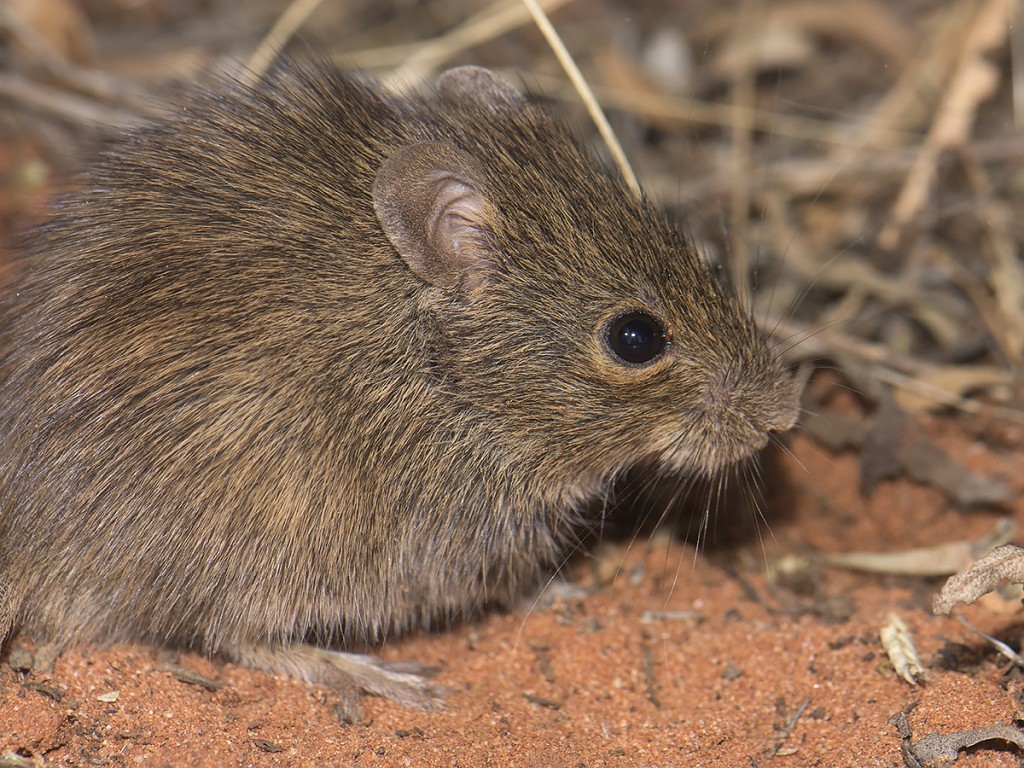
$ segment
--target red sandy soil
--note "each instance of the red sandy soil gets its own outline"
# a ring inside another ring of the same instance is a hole
[[[1024,521],[1024,504],[1016,501],[1010,510],[968,512],[954,508],[937,493],[905,481],[883,483],[869,500],[859,494],[855,454],[831,455],[798,434],[782,467],[791,488],[784,502],[769,505],[770,536],[702,553],[663,536],[599,547],[600,555],[571,569],[570,577],[594,589],[591,595],[489,616],[449,632],[395,640],[380,651],[387,659],[408,659],[440,667],[437,680],[450,691],[444,712],[416,712],[383,700],[365,699],[363,722],[343,727],[334,716],[330,691],[185,653],[178,664],[222,684],[216,692],[177,680],[151,647],[78,648],[58,660],[50,678],[15,672],[6,664],[0,672],[0,754],[15,750],[45,765],[206,766],[828,766],[902,766],[901,742],[889,716],[917,703],[909,717],[913,738],[1012,721],[1020,712],[1020,674],[955,619],[932,617],[929,602],[942,581],[865,575],[829,568],[812,573],[798,591],[781,586],[765,568],[786,553],[889,551],[983,537],[1002,513]],[[953,423],[935,421],[928,428],[939,444],[967,466],[1006,479],[1019,495],[1024,486],[1024,450],[983,448]],[[927,670],[927,682],[914,688],[894,675],[879,641],[879,629],[889,611],[896,611],[910,627]],[[1019,603],[1000,610],[980,604],[962,610],[976,627],[1014,643],[1022,626]],[[956,766],[1018,766],[1021,755],[996,741],[963,753]],[[605,570],[615,575],[598,585]]]

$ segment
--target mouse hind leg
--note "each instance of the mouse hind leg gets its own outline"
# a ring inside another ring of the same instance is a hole
[[[357,722],[360,718],[360,696],[371,695],[389,699],[406,706],[435,711],[443,706],[443,688],[427,680],[430,669],[413,664],[386,662],[369,655],[340,652],[300,643],[286,645],[252,644],[221,650],[225,656],[244,666],[276,674],[281,674],[330,687],[340,698],[338,709],[339,717],[346,722]]]

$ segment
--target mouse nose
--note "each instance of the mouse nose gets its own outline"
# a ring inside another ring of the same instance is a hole
[[[730,368],[729,372],[710,375],[701,397],[701,409],[706,423],[716,425],[722,436],[755,451],[765,446],[770,433],[784,432],[795,424],[799,411],[799,401],[797,387],[789,375],[778,366],[774,371],[764,371],[762,375],[744,375],[735,368]]]
[[[785,432],[795,426],[799,416],[800,409],[799,394],[794,386],[782,388],[774,407],[767,407],[764,414],[763,428],[766,432],[777,433]]]

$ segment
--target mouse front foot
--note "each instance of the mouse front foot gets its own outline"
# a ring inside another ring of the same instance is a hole
[[[443,707],[444,688],[426,679],[433,670],[416,664],[387,662],[369,655],[340,652],[305,644],[296,644],[280,646],[253,644],[225,650],[225,655],[242,665],[275,674],[281,674],[330,687],[338,696],[340,701],[336,708],[340,720],[345,723],[354,723],[361,719],[360,697],[366,695],[382,697],[410,707],[426,710],[436,710]]]

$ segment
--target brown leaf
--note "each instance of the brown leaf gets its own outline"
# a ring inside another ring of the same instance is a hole
[[[957,603],[971,604],[983,595],[993,591],[1003,581],[1018,584],[1024,583],[1024,549],[1010,544],[998,547],[966,569],[950,578],[933,600],[933,613],[940,615],[949,614]]]
[[[861,493],[866,496],[871,494],[878,482],[897,476],[902,472],[903,465],[900,459],[900,447],[903,435],[908,423],[908,417],[891,397],[886,396],[883,400],[863,438],[859,467]]]
[[[998,724],[946,734],[928,734],[911,745],[910,750],[913,756],[926,768],[945,768],[953,764],[957,759],[961,750],[967,749],[983,742],[996,740],[1011,743],[1024,750],[1024,733],[1013,726]]]
[[[1012,489],[999,480],[976,473],[958,463],[923,435],[918,435],[903,446],[899,453],[907,474],[911,479],[931,486],[962,506],[970,506],[1005,503],[1015,498]]]

